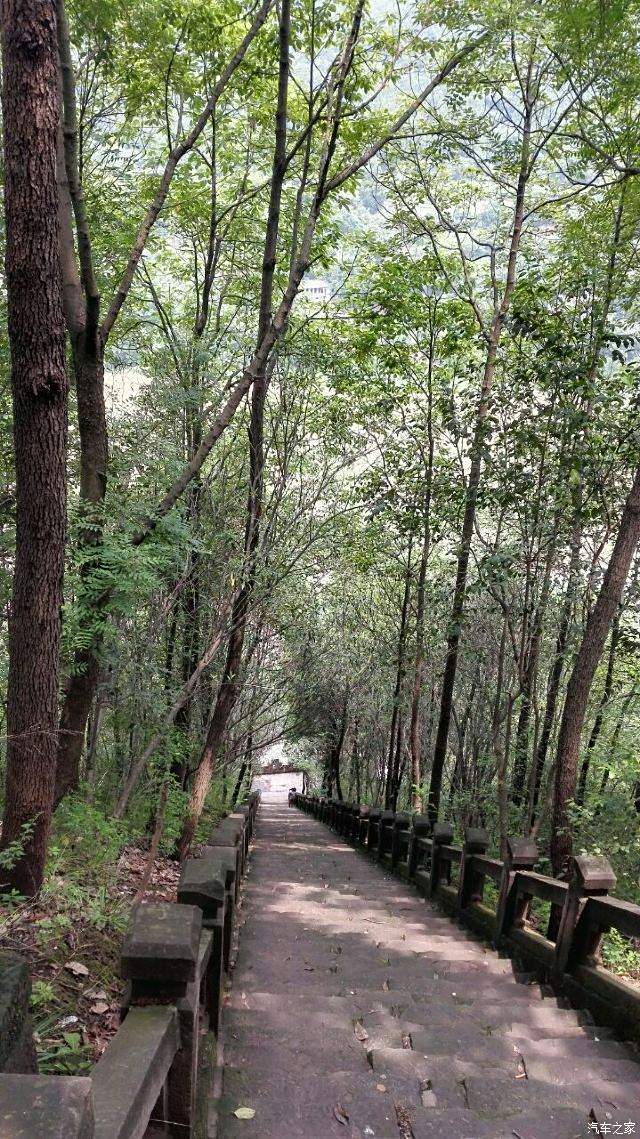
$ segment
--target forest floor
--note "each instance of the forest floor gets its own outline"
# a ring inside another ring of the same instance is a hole
[[[0,948],[22,954],[29,962],[32,984],[32,1011],[40,1071],[44,1073],[77,1074],[87,1070],[99,1058],[120,1023],[120,1002],[124,986],[119,974],[119,953],[130,908],[139,891],[147,868],[148,851],[136,846],[126,846],[100,886],[79,887],[75,875],[67,879],[63,872],[50,876],[40,898],[0,908]],[[180,867],[176,861],[159,856],[141,900],[147,903],[175,900]]]

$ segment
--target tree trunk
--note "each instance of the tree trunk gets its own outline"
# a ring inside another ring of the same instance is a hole
[[[76,392],[80,446],[80,520],[78,542],[83,551],[78,603],[86,609],[85,620],[92,630],[92,644],[76,649],[65,689],[59,727],[55,803],[77,786],[87,723],[100,675],[100,650],[102,645],[105,599],[85,584],[99,567],[103,535],[102,505],[106,489],[108,446],[104,392],[104,345],[99,326],[100,297],[94,275],[89,230],[78,164],[78,123],[68,24],[64,2],[58,5],[58,51],[64,131],[59,167],[60,213],[69,217],[69,224],[60,228],[66,302],[65,313],[71,343]],[[80,273],[76,265],[70,214],[75,220]]]
[[[553,662],[549,675],[542,730],[532,765],[529,794],[527,832],[531,832],[535,822],[535,818],[549,745],[554,723],[571,624],[578,578],[582,537],[581,504],[579,499],[576,506],[571,542],[571,551],[566,590],[561,613]]]
[[[56,163],[59,116],[55,4],[50,0],[5,0],[2,11],[2,28],[6,249],[6,269],[16,476],[16,549],[9,633],[6,794],[2,838],[3,848],[20,843],[18,857],[2,875],[6,883],[25,895],[33,895],[42,883],[54,796],[60,633],[66,518],[67,386]]]
[[[588,618],[582,641],[568,686],[558,740],[554,795],[551,855],[553,871],[557,876],[566,870],[572,851],[569,805],[574,795],[581,734],[594,675],[629,572],[630,565],[640,538],[640,467],[638,469],[624,507],[616,540],[596,602]]]
[[[396,745],[397,728],[403,684],[405,677],[405,647],[411,576],[411,541],[408,552],[398,641],[396,675],[393,697],[393,702],[387,762],[387,771],[385,783],[385,809],[391,809],[391,804],[394,794],[394,757]]]
[[[613,686],[613,679],[616,653],[621,634],[619,609],[614,620],[611,636],[607,667],[602,695],[589,739],[585,755],[581,767],[576,797],[576,802],[580,805],[584,804],[591,757],[598,741],[604,720],[604,715],[610,699]]]
[[[150,233],[164,205],[178,164],[194,148],[215,111],[220,97],[264,23],[271,8],[271,0],[264,0],[240,45],[223,68],[202,111],[188,133],[176,143],[168,155],[158,188],[138,228],[124,273],[103,322],[100,326],[100,298],[94,275],[89,231],[78,161],[78,124],[69,31],[63,0],[58,0],[58,44],[64,112],[64,168],[66,172],[66,191],[75,221],[80,278],[76,267],[72,233],[68,225],[63,236],[63,263],[71,276],[64,282],[76,299],[65,308],[73,349],[77,396],[81,470],[80,489],[81,504],[87,505],[85,526],[80,529],[79,542],[94,555],[83,561],[85,579],[100,564],[103,531],[100,507],[106,491],[108,443],[104,398],[104,349],[109,336],[127,298]],[[76,785],[88,718],[99,676],[99,662],[110,590],[97,596],[90,590],[84,600],[93,629],[93,644],[76,652],[66,688],[60,723],[55,803]],[[240,402],[241,396],[236,401],[230,398],[210,440],[209,450],[227,425]],[[196,470],[190,469],[189,476],[171,498],[172,506],[202,465],[202,458]]]
[[[433,429],[433,368],[435,348],[435,311],[430,328],[428,376],[427,439],[428,447],[423,515],[423,537],[416,595],[416,639],[410,721],[411,789],[411,809],[418,812],[422,811],[422,796],[420,791],[422,779],[422,749],[420,715],[420,706],[424,669],[424,640],[426,575],[431,545],[431,505],[435,443]]]
[[[510,245],[506,278],[501,301],[494,314],[489,334],[489,340],[476,415],[461,537],[458,554],[455,586],[448,630],[445,665],[441,690],[440,711],[434,750],[429,792],[428,809],[432,822],[437,820],[446,758],[462,625],[464,614],[468,571],[482,469],[482,459],[486,442],[489,407],[498,350],[516,282],[516,271],[524,214],[526,186],[530,175],[529,152],[533,102],[530,97],[530,90],[532,67],[530,63],[528,71],[520,166],[514,209],[512,235]]]
[[[245,537],[244,579],[233,608],[231,630],[224,673],[218,690],[214,711],[202,754],[194,778],[188,811],[179,842],[180,857],[184,858],[189,850],[211,781],[217,754],[240,691],[240,674],[247,621],[256,576],[263,502],[264,466],[264,421],[269,372],[267,358],[255,374],[252,391],[249,443],[250,466]],[[279,29],[279,65],[278,96],[275,117],[275,138],[270,195],[263,257],[257,350],[265,343],[272,324],[273,292],[277,254],[282,192],[287,165],[286,155],[290,36],[290,0],[282,0]]]

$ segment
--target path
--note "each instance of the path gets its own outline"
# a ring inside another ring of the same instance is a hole
[[[640,1068],[623,1047],[592,1027],[581,1027],[582,1015],[560,1007],[535,984],[520,983],[511,961],[499,957],[313,818],[283,805],[260,807],[252,865],[245,896],[245,916],[230,1002],[225,1011],[224,1092],[219,1111],[218,1139],[345,1139],[368,1136],[383,1139],[580,1139],[596,1133],[588,1125],[589,1109],[609,1110],[612,1127],[636,1120],[635,1130],[606,1130],[605,1134],[640,1134]],[[256,1115],[250,1120],[234,1117],[237,1107],[252,1107]]]

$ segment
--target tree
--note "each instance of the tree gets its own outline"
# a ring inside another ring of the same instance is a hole
[[[67,385],[59,246],[56,153],[59,123],[55,4],[46,0],[8,1],[2,9],[3,100],[4,124],[6,259],[16,484],[16,542],[9,638],[9,671],[7,691],[7,771],[2,846],[15,854],[4,874],[10,886],[25,895],[35,894],[42,882],[54,796],[60,629],[66,522]]]

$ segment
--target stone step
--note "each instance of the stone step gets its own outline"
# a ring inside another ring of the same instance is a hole
[[[477,1026],[462,1024],[434,1027],[428,1030],[415,1025],[410,1031],[398,1023],[395,1032],[371,1032],[367,1048],[371,1056],[372,1066],[377,1067],[374,1057],[380,1048],[385,1056],[388,1050],[412,1050],[419,1059],[448,1056],[463,1056],[471,1062],[498,1061],[510,1062],[515,1069],[520,1054],[516,1043],[507,1036],[489,1036]]]
[[[638,1106],[637,1091],[618,1082],[598,1079],[587,1081],[586,1077],[575,1082],[559,1086],[531,1078],[506,1081],[500,1075],[490,1076],[475,1073],[464,1077],[465,1098],[469,1108],[485,1118],[507,1119],[514,1114],[536,1108],[572,1107],[586,1113],[602,1109],[625,1112]],[[434,1073],[434,1083],[441,1079],[446,1082],[447,1074],[444,1069],[441,1074]]]
[[[589,1134],[587,1114],[574,1108],[559,1107],[550,1110],[544,1109],[520,1114],[502,1130],[501,1124],[485,1120],[469,1110],[443,1110],[419,1108],[410,1108],[408,1114],[414,1139],[486,1139],[513,1139],[515,1134],[521,1139],[587,1139]]]
[[[582,1058],[595,1062],[601,1059],[613,1059],[633,1063],[640,1074],[640,1067],[631,1049],[615,1040],[598,1038],[595,1031],[589,1036],[548,1039],[533,1039],[521,1036],[512,1030],[507,1037],[518,1045],[527,1064],[530,1057],[552,1061]]]
[[[292,1079],[306,1081],[310,1071],[322,1072],[336,1070],[358,1073],[362,1076],[367,1074],[367,1056],[361,1044],[352,1032],[343,1034],[342,1041],[322,1039],[315,1033],[309,1033],[309,1040],[291,1042],[273,1037],[277,1047],[268,1047],[268,1039],[264,1037],[262,1043],[249,1043],[242,1037],[231,1038],[225,1042],[225,1065],[228,1070],[249,1070],[257,1079],[276,1070],[282,1075],[287,1075]]]
[[[594,1086],[597,1081],[619,1082],[635,1089],[636,1103],[640,1105],[640,1065],[634,1060],[603,1057],[596,1051],[597,1045],[593,1042],[593,1056],[580,1058],[571,1055],[559,1063],[555,1057],[539,1056],[529,1049],[524,1057],[529,1078],[543,1081],[551,1086],[562,1087],[579,1082],[589,1082]]]
[[[386,1135],[399,1139],[394,1101],[389,1093],[370,1071],[360,1073],[307,1069],[306,1077],[292,1085],[289,1075],[274,1070],[266,1083],[249,1070],[225,1069],[224,1093],[218,1108],[218,1139],[340,1139],[359,1139],[373,1134],[377,1138]],[[250,1107],[256,1112],[252,1120],[238,1119],[233,1113],[240,1106]]]
[[[366,1053],[373,1072],[383,1073],[390,1078],[415,1081],[417,1086],[429,1085],[436,1098],[436,1102],[424,1105],[446,1107],[463,1106],[462,1081],[470,1074],[478,1077],[489,1076],[498,1071],[503,1074],[505,1087],[512,1081],[517,1083],[518,1057],[512,1052],[505,1056],[482,1054],[467,1059],[466,1055],[451,1054],[445,1058],[441,1056],[427,1055],[412,1049],[384,1048],[373,1047]],[[445,1096],[446,1102],[440,1102],[440,1096]]]
[[[565,1061],[562,1065],[539,1061],[525,1066],[511,1059],[455,1054],[447,1057],[426,1056],[414,1050],[405,1049],[373,1048],[367,1053],[374,1072],[383,1072],[393,1080],[415,1081],[422,1090],[423,1106],[446,1107],[464,1106],[486,1117],[500,1119],[530,1107],[570,1106],[587,1110],[597,1103],[613,1103],[622,1108],[637,1107],[640,1103],[637,1065],[627,1062],[603,1059],[595,1063]]]
[[[486,1006],[481,1009],[471,1009],[464,1023],[478,1032],[485,1038],[504,1038],[524,1043],[533,1041],[554,1040],[561,1042],[573,1039],[588,1042],[594,1037],[604,1033],[601,1039],[608,1039],[612,1030],[595,1028],[589,1025],[581,1025],[574,1020],[552,1015],[554,1010],[537,1010],[529,1022],[513,1022],[511,1010]],[[448,1031],[453,1026],[449,1008],[426,1010],[415,1005],[399,1006],[385,1006],[381,1002],[377,1008],[361,1009],[358,1015],[372,1040],[391,1043],[404,1033],[417,1034],[426,1031]]]
[[[429,1027],[432,1023],[445,1024],[451,1023],[452,1017],[471,1017],[488,1031],[513,1023],[533,1026],[544,1035],[546,1029],[559,1030],[559,1034],[570,1026],[580,1026],[585,1018],[579,1010],[559,1008],[550,1001],[535,1002],[531,1005],[502,1001],[439,999],[415,999],[414,994],[391,989],[383,992],[363,991],[345,995],[344,1000],[350,999],[357,1014],[368,1015],[373,1012],[385,1012]]]
[[[317,1012],[314,1008],[304,1015],[292,1016],[290,1010],[274,1008],[259,1017],[252,1009],[241,1009],[228,1007],[225,1011],[225,1036],[237,1037],[241,1035],[249,1045],[274,1036],[279,1040],[285,1039],[308,1040],[310,1036],[339,1040],[353,1035],[355,1018],[348,1006],[342,1012],[334,1011]]]
[[[360,1009],[368,1004],[373,1007],[382,1001],[385,1006],[411,1006],[423,1010],[447,1011],[449,1016],[464,1016],[488,1008],[504,1011],[508,1010],[510,1015],[526,1022],[532,1012],[566,1013],[570,1018],[573,1010],[559,1009],[556,1000],[515,997],[510,992],[506,995],[477,993],[475,997],[450,988],[432,990],[396,988],[390,983],[377,989],[350,987],[346,985],[335,994],[342,999],[351,998]]]
[[[490,1055],[520,1054],[528,1065],[529,1060],[565,1061],[584,1059],[596,1064],[601,1060],[616,1060],[632,1064],[640,1075],[640,1068],[628,1049],[614,1041],[597,1041],[585,1036],[570,1036],[558,1039],[544,1040],[518,1035],[512,1032],[490,1033],[469,1021],[462,1025],[425,1028],[415,1027],[410,1033],[413,1049],[425,1055],[462,1055],[470,1058],[483,1049]],[[407,1035],[405,1030],[396,1031],[396,1047],[402,1047],[402,1038]]]

